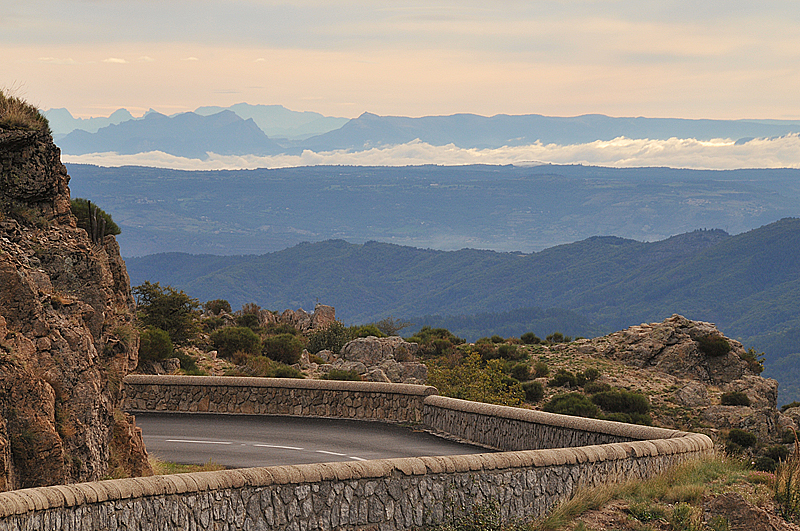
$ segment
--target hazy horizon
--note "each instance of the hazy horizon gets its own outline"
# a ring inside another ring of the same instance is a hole
[[[269,0],[141,2],[130,0],[29,0],[5,6],[0,22],[0,68],[5,75],[0,84],[18,88],[22,96],[42,108],[67,108],[77,117],[102,116],[124,107],[137,116],[151,108],[168,115],[210,104],[225,107],[240,101],[273,104],[353,119],[366,110],[381,115],[419,116],[461,113],[573,116],[597,112],[604,115],[724,119],[800,119],[797,23],[800,13],[790,2],[756,4],[742,0],[710,1],[573,0],[509,1],[496,6],[452,0],[425,2],[372,2],[353,0],[333,3],[308,0],[289,3]]]

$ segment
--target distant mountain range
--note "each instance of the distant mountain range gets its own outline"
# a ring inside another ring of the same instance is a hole
[[[306,150],[321,152],[340,150],[359,151],[372,148],[403,144],[417,140],[436,146],[453,145],[466,150],[528,145],[536,143],[567,145],[614,139],[620,137],[660,140],[676,138],[749,140],[753,138],[776,137],[800,132],[800,121],[762,120],[703,120],[648,118],[620,118],[601,115],[586,115],[574,117],[552,117],[537,115],[498,115],[490,117],[467,114],[413,118],[365,113],[354,119],[327,117],[317,113],[291,111],[279,105],[251,105],[242,103],[227,107],[201,107],[194,112],[168,116],[152,112],[136,120],[123,108],[107,118],[74,119],[65,108],[45,111],[58,144],[66,155],[108,152],[127,154],[158,151],[189,158],[206,158],[206,152],[235,155],[298,154]]]
[[[199,172],[140,167],[108,167],[68,164],[72,196],[88,198],[110,213],[122,230],[119,240],[125,257],[165,251],[218,254],[257,254],[284,249],[305,241],[341,239],[356,243],[376,240],[417,247],[450,250],[473,248],[530,252],[595,236],[614,235],[640,241],[656,241],[699,228],[721,228],[734,235],[789,216],[800,216],[800,169],[711,171],[658,168],[617,169],[586,166],[463,166],[367,167],[323,166],[276,169],[210,171]]]
[[[643,322],[659,321],[677,312],[691,319],[714,322],[726,334],[767,353],[767,375],[779,379],[783,400],[796,399],[800,393],[800,319],[796,304],[800,297],[800,218],[788,218],[733,237],[722,230],[700,230],[649,243],[614,237],[596,237],[530,254],[469,250],[439,251],[372,242],[353,244],[338,240],[310,243],[263,255],[226,257],[172,253],[125,259],[134,286],[148,279],[171,285],[203,300],[226,298],[235,307],[250,301],[269,309],[312,308],[317,301],[335,306],[339,318],[352,323],[364,323],[391,316],[433,326],[450,323],[456,333],[468,333],[469,340],[501,331],[510,336],[532,331],[541,337],[556,330],[572,336],[602,334]],[[483,328],[478,319],[467,316],[482,313]]]

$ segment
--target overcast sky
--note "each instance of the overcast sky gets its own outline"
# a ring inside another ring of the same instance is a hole
[[[3,0],[0,12],[0,86],[11,88],[44,109],[66,107],[76,116],[106,116],[122,106],[139,116],[150,107],[165,113],[192,110],[202,105],[281,104],[293,110],[311,110],[332,116],[355,117],[365,111],[383,115],[415,116],[457,113],[575,115],[589,113],[630,116],[738,119],[743,118],[800,119],[800,4],[795,0],[692,0],[578,0],[470,2],[442,1],[336,1],[294,0],[290,2],[226,0]]]

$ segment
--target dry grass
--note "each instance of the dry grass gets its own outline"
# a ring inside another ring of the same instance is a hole
[[[148,459],[155,475],[164,475],[194,472],[218,471],[226,469],[225,467],[212,461],[202,465],[187,465],[163,461],[151,455]]]
[[[29,131],[44,131],[49,132],[49,124],[47,120],[39,111],[36,107],[28,103],[22,99],[11,94],[10,91],[0,89],[0,129],[20,130]]]

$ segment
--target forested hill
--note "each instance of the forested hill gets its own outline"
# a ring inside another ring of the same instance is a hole
[[[421,324],[419,315],[452,316],[503,312],[527,308],[567,310],[560,319],[542,320],[566,334],[608,333],[641,322],[658,321],[674,313],[715,323],[729,336],[741,339],[748,346],[768,350],[768,359],[777,362],[800,349],[786,339],[800,333],[800,219],[788,218],[733,237],[720,230],[699,230],[649,244],[615,237],[595,237],[529,254],[474,250],[440,251],[373,242],[353,244],[340,240],[301,244],[281,251],[255,256],[221,257],[172,253],[126,259],[133,285],[149,280],[170,284],[202,300],[225,298],[235,307],[250,301],[269,309],[312,308],[317,301],[336,307],[338,317],[348,323],[363,323],[390,316]],[[554,331],[550,329],[531,330],[541,335]],[[507,319],[520,320],[520,316],[510,312]],[[519,333],[527,330],[523,317]],[[471,325],[472,333],[482,332]]]

